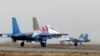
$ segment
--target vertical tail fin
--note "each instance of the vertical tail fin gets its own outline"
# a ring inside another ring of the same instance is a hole
[[[84,38],[83,36],[84,41],[87,41],[88,39],[88,34],[85,34]]]
[[[45,26],[41,27],[40,31],[41,29],[41,33],[45,34],[49,33],[48,30],[48,28],[46,24]]]
[[[13,17],[12,20],[12,24],[13,34],[20,33],[20,30],[15,17]]]
[[[36,18],[37,17],[33,17],[33,28],[34,32],[33,36],[35,36],[41,33],[40,30],[38,22]]]
[[[44,25],[43,27],[40,28],[42,29],[40,29],[42,33],[46,33],[46,29]]]
[[[33,17],[33,30],[35,31],[40,30],[38,22],[36,18],[37,17]]]
[[[80,34],[79,38],[83,38],[83,34]]]

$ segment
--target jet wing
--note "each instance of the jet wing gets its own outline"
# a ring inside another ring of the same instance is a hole
[[[3,35],[6,35],[7,37],[18,36],[16,37],[21,36],[31,37],[33,33],[31,32],[27,32],[29,33],[19,33],[15,34],[7,33],[0,33],[1,38]]]
[[[69,34],[41,34],[40,37],[48,37],[59,38],[63,36],[67,36]]]
[[[0,33],[1,38],[3,35],[6,35],[7,37],[12,36],[12,33]]]

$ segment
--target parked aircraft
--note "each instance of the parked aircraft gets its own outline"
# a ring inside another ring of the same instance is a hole
[[[22,41],[20,45],[23,47],[25,42],[25,41],[30,42],[35,41],[36,42],[40,42],[40,44],[42,47],[46,47],[46,43],[48,39],[52,39],[54,37],[55,38],[62,37],[64,35],[69,35],[67,34],[59,33],[53,29],[53,28],[48,25],[45,25],[45,26],[41,28],[41,31],[39,25],[36,18],[34,16],[33,21],[33,32],[25,33],[21,33],[21,32],[18,25],[15,17],[13,17],[12,20],[12,28],[13,32],[12,33],[4,34],[0,34],[2,36],[3,35],[7,35],[7,36],[12,38],[15,43],[17,40],[21,40]]]
[[[73,42],[74,44],[74,46],[78,46],[78,42],[79,43],[82,45],[83,42],[90,42],[90,40],[88,38],[88,34],[81,34],[78,39],[76,38],[75,38],[68,36],[65,38],[61,38],[60,41],[62,43],[66,41],[69,42]]]

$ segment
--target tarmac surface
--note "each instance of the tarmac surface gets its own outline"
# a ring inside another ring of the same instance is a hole
[[[61,52],[68,53],[100,53],[100,50],[85,50],[73,49],[61,49],[49,48],[31,48],[19,47],[0,47],[0,51],[3,52],[12,52],[10,51],[15,52],[28,52],[26,51],[31,52],[60,52],[63,53]]]
[[[62,52],[67,53],[100,53],[100,45],[85,45],[74,47],[76,46],[70,45],[65,45],[55,44],[51,45],[53,44],[49,45],[51,44],[47,45],[47,47],[43,48],[38,44],[25,44],[25,46],[24,47],[20,47],[20,44],[14,43],[10,44],[0,44],[0,52],[59,52],[64,53]]]

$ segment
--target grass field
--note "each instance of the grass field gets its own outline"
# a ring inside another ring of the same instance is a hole
[[[100,54],[94,54],[82,53],[54,53],[50,52],[52,53],[44,52],[0,52],[0,56],[100,56]]]

